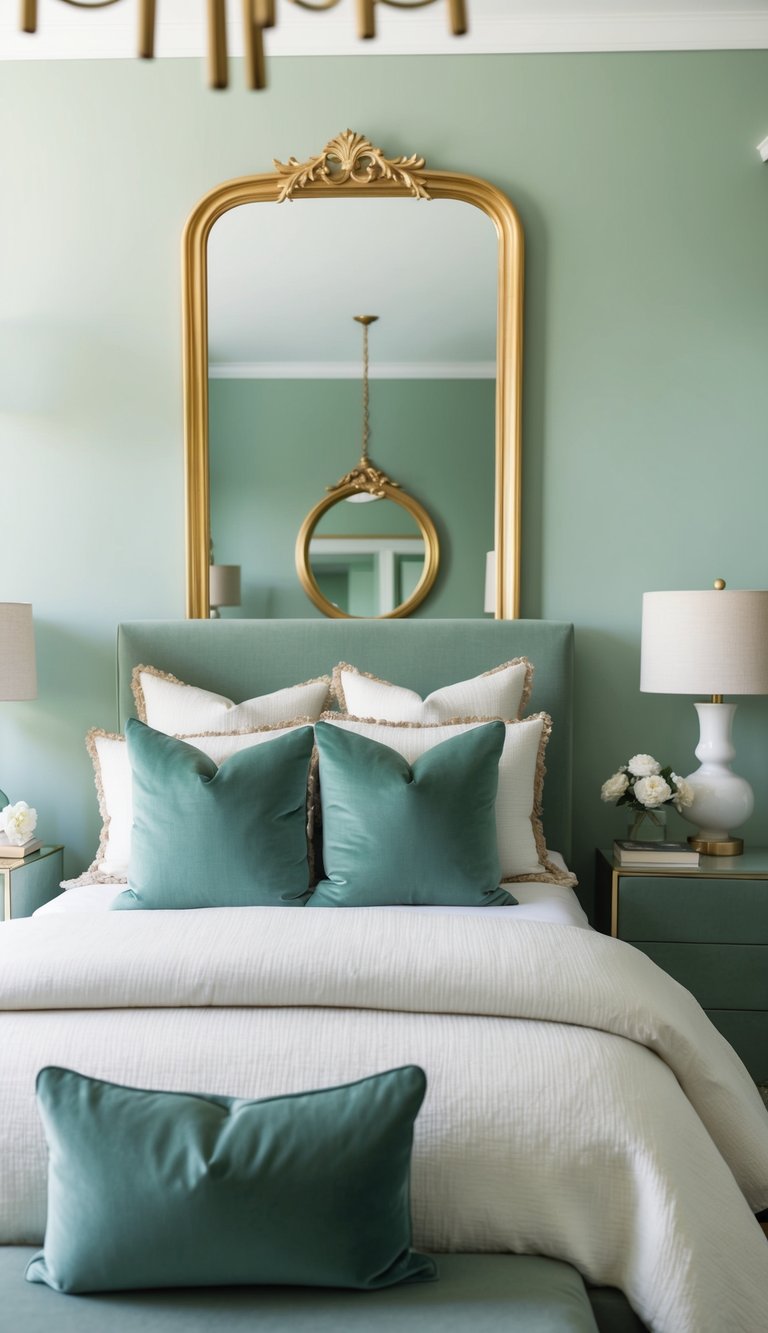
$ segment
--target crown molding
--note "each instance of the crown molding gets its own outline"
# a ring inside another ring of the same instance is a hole
[[[721,8],[657,13],[642,12],[600,13],[574,10],[546,17],[535,13],[471,16],[471,31],[463,38],[452,38],[436,16],[429,18],[391,11],[379,20],[380,36],[366,44],[357,40],[350,14],[311,16],[283,5],[278,27],[267,35],[267,58],[286,56],[368,56],[399,55],[665,51],[768,48],[768,4],[761,10],[731,10],[724,1]],[[135,52],[135,15],[131,6],[119,6],[93,15],[58,4],[42,4],[39,31],[34,36],[18,32],[17,5],[5,5],[0,16],[0,60],[130,58]],[[206,43],[202,19],[189,17],[189,0],[167,0],[159,9],[156,50],[159,57],[201,57]],[[240,24],[231,24],[230,55],[242,54]]]
[[[361,379],[361,361],[349,362],[214,362],[209,363],[209,379],[291,379],[306,380],[329,379]],[[496,379],[496,366],[494,362],[379,362],[369,368],[369,379],[409,379],[424,380],[447,379]]]

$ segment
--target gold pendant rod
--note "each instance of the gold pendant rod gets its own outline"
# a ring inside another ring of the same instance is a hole
[[[21,28],[23,32],[30,33],[35,33],[37,30],[37,0],[22,0],[21,9]]]
[[[358,37],[361,39],[370,39],[375,37],[375,19],[374,10],[375,0],[357,0],[357,21]]]
[[[140,0],[139,11],[139,58],[150,59],[154,58],[155,29],[156,5],[155,0]]]
[[[369,463],[368,446],[370,434],[369,393],[369,325],[378,320],[378,316],[372,315],[359,315],[352,317],[363,327],[363,371],[362,394],[363,415],[362,422],[362,442],[360,466],[364,467]]]
[[[466,7],[465,0],[448,0],[449,6],[449,14],[452,34],[457,36],[466,34],[468,30]]]
[[[243,8],[243,35],[246,87],[252,90],[260,90],[266,87],[266,74],[262,30],[257,20],[257,0],[242,0]]]
[[[208,39],[208,86],[213,89],[226,89],[228,85],[228,66],[225,0],[208,0],[207,9]]]

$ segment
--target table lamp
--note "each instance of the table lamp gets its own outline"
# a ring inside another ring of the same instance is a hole
[[[696,702],[701,736],[695,752],[701,766],[686,779],[695,793],[692,805],[680,813],[700,827],[688,840],[695,849],[706,855],[732,856],[743,853],[743,840],[732,836],[729,830],[742,824],[752,812],[755,802],[750,784],[731,770],[730,762],[735,756],[731,735],[736,704],[723,703],[723,695],[768,694],[768,591],[727,590],[724,580],[716,579],[713,590],[650,592],[643,596],[640,690],[644,692],[710,694],[710,702]]]
[[[212,563],[209,568],[209,594],[210,618],[220,618],[220,606],[241,606],[241,567],[237,565],[221,565]]]
[[[34,635],[31,605],[26,603],[12,603],[0,602],[0,701],[30,700],[36,697],[37,690]],[[0,810],[8,803],[8,799],[0,790]]]

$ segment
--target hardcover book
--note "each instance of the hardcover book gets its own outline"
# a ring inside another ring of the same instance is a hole
[[[620,866],[665,865],[676,865],[696,868],[699,864],[699,853],[686,842],[662,841],[643,841],[615,840],[614,845],[614,858]]]
[[[13,844],[9,842],[6,835],[2,834],[0,837],[0,859],[21,859],[40,849],[42,845],[41,841],[33,837],[28,839],[22,844]]]

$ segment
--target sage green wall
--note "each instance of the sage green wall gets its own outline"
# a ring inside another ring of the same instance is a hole
[[[294,543],[308,511],[323,498],[329,486],[355,465],[361,453],[361,384],[352,380],[215,380],[210,381],[211,513],[216,559],[222,563],[243,563],[243,613],[252,616],[300,617],[318,614],[298,583],[294,563]],[[419,614],[447,618],[483,615],[485,552],[493,546],[494,383],[486,380],[373,380],[370,386],[370,457],[427,508],[438,529],[442,564],[436,585]],[[361,519],[360,506],[343,505],[344,514],[324,520],[326,531],[341,532],[343,517]],[[399,509],[405,521],[397,530],[416,533],[415,523],[405,509]],[[394,530],[388,516],[386,530]]]
[[[577,626],[576,865],[588,884],[592,845],[616,832],[617,817],[596,799],[601,779],[633,750],[648,749],[686,771],[697,732],[690,702],[637,693],[640,601],[643,589],[705,586],[718,574],[735,586],[766,586],[768,571],[765,507],[768,490],[768,172],[753,147],[768,131],[768,52],[725,53],[271,60],[267,94],[209,93],[196,62],[3,63],[0,81],[0,319],[0,474],[3,490],[1,597],[34,602],[40,654],[40,697],[35,703],[0,705],[1,786],[39,805],[43,832],[68,843],[72,870],[91,855],[98,823],[82,736],[87,724],[115,725],[113,635],[120,619],[183,615],[183,514],[178,252],[182,222],[198,196],[219,180],[268,168],[274,155],[306,157],[350,124],[393,153],[423,151],[430,164],[484,175],[506,190],[519,207],[527,237],[523,608],[526,615],[573,619]],[[759,806],[747,834],[768,843],[768,699],[743,702],[735,728],[740,768],[756,785]]]

